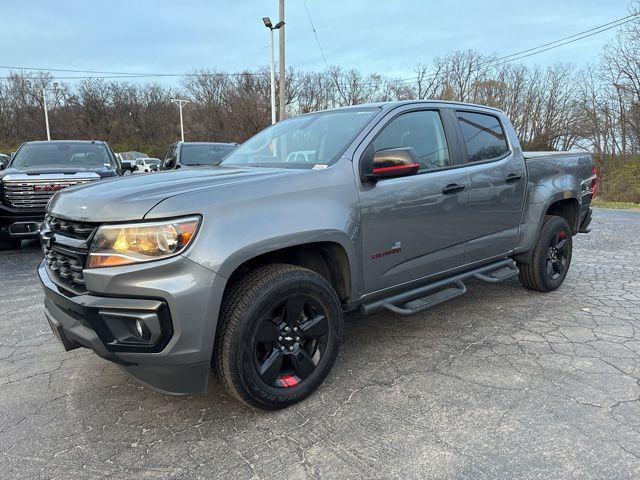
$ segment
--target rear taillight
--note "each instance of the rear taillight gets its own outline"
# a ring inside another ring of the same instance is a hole
[[[593,177],[591,183],[592,197],[595,197],[596,193],[597,181],[597,167],[594,165],[592,169]]]

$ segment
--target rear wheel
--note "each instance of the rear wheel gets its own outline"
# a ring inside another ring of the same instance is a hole
[[[520,282],[527,288],[544,292],[552,291],[558,288],[563,282],[568,272],[572,255],[572,235],[570,227],[564,218],[556,216],[546,216],[539,234],[538,240],[534,248],[531,264],[518,264]]]
[[[21,240],[10,239],[6,239],[4,240],[0,240],[0,251],[8,250],[12,250],[20,248],[21,244]]]
[[[213,362],[217,376],[231,393],[249,406],[264,409],[280,409],[301,401],[317,389],[330,371],[338,352],[342,331],[342,309],[336,293],[324,277],[310,270],[290,265],[279,264],[261,267],[249,272],[231,288],[223,300]]]

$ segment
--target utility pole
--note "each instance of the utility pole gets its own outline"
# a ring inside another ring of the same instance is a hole
[[[280,92],[279,99],[279,119],[280,121],[286,118],[285,105],[285,92],[286,88],[285,75],[285,30],[284,26],[285,20],[285,11],[284,0],[279,0],[279,23],[282,23],[282,27],[279,30],[279,88]]]
[[[179,108],[180,121],[181,135],[181,141],[184,142],[184,132],[183,119],[183,115],[182,111],[185,104],[190,102],[190,100],[182,99],[172,99],[172,102],[178,104]]]
[[[48,110],[46,98],[46,88],[43,88],[42,92],[43,98],[43,103],[45,118],[46,131],[47,137],[47,141],[51,140],[50,136],[50,132],[48,116]]]
[[[271,123],[274,124],[277,122],[276,111],[275,86],[275,67],[274,44],[274,35],[273,31],[281,28],[285,24],[282,22],[278,22],[274,27],[269,17],[263,17],[263,22],[270,31],[270,85],[271,93],[270,91],[271,99]]]
[[[273,28],[270,28],[270,86],[271,108],[271,121],[272,125],[276,123],[277,120],[276,115],[275,88],[275,64],[274,47],[274,37]]]
[[[46,131],[47,137],[47,141],[51,141],[50,132],[49,121],[48,116],[47,95],[47,91],[49,90],[53,91],[57,91],[58,87],[58,83],[53,83],[53,88],[48,90],[45,86],[42,90],[43,100],[43,104],[45,119]]]

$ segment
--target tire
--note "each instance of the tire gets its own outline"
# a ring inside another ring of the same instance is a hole
[[[2,239],[4,240],[0,240],[0,251],[11,250],[19,249],[21,246],[21,240],[7,239]]]
[[[564,218],[556,216],[546,216],[544,220],[536,243],[533,252],[531,263],[527,264],[518,263],[520,281],[523,286],[529,289],[544,292],[549,292],[555,290],[563,283],[570,266],[572,254],[572,235],[570,226]]]
[[[338,354],[343,328],[343,316],[340,302],[334,290],[324,277],[308,269],[286,264],[275,264],[256,268],[248,272],[229,289],[223,301],[214,348],[213,367],[221,382],[232,395],[251,407],[267,410],[281,409],[301,401],[317,389],[329,373]]]

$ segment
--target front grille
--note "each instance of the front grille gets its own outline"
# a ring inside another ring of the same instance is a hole
[[[45,255],[45,260],[50,270],[60,282],[76,290],[85,291],[85,281],[83,275],[83,266],[82,259],[75,255],[58,251],[44,247],[43,248]]]
[[[55,283],[70,290],[75,293],[86,293],[86,287],[83,272],[89,252],[89,244],[98,225],[90,223],[69,220],[47,215],[41,233],[43,251],[50,274]],[[47,242],[47,238],[52,239]]]
[[[88,239],[96,229],[96,225],[91,223],[74,221],[48,216],[46,216],[45,221],[54,234],[58,233],[81,239]]]
[[[14,180],[6,179],[3,182],[5,199],[9,205],[15,208],[34,209],[44,210],[50,198],[58,191],[67,187],[92,181],[94,178],[73,178],[71,179],[39,180],[32,180],[18,179]]]

